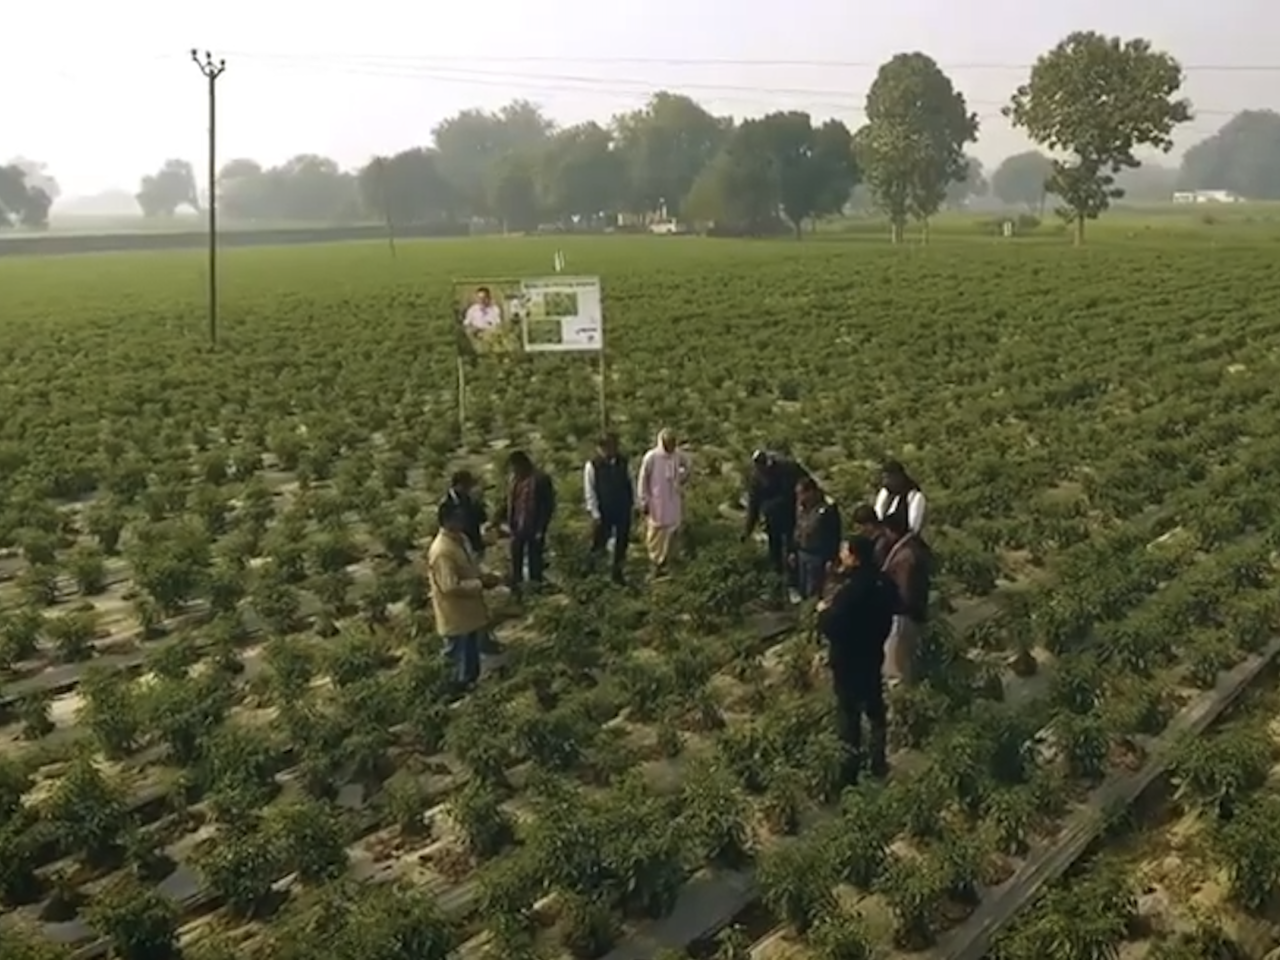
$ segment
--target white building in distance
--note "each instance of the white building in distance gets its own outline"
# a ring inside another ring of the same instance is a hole
[[[1172,201],[1179,204],[1192,203],[1241,203],[1243,198],[1229,190],[1198,190],[1175,192],[1172,196]]]

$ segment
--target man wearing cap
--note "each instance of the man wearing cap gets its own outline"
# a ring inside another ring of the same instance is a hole
[[[797,516],[796,492],[798,483],[809,474],[793,460],[764,450],[755,450],[752,455],[747,494],[747,506],[745,527],[741,538],[746,542],[762,519],[767,540],[769,562],[772,569],[779,574],[787,573],[788,559],[794,554],[794,538]]]

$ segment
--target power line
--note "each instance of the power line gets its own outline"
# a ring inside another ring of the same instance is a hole
[[[305,61],[299,58],[276,58],[267,62],[290,69],[325,70],[342,74],[378,78],[454,83],[463,85],[536,88],[553,92],[615,94],[629,96],[647,96],[664,86],[651,79],[625,78],[442,67],[434,68],[392,68],[391,63],[385,66],[346,64],[325,60]],[[702,91],[729,100],[722,93],[751,95],[752,99],[761,96],[802,97],[812,99],[824,98],[824,102],[816,105],[858,113],[864,112],[866,91],[703,83],[672,80],[667,86],[674,90]],[[1008,101],[965,99],[968,106],[994,108],[989,118],[1000,117],[999,111]],[[1239,109],[1192,108],[1196,116],[1235,116]]]
[[[500,60],[510,63],[535,63],[670,66],[802,67],[824,69],[878,69],[885,61],[733,58],[615,57],[595,57],[508,55],[502,54]],[[288,60],[352,60],[375,64],[422,66],[429,67],[435,64],[474,63],[474,56],[446,55],[419,56],[380,54],[311,54],[238,52],[234,55],[242,58]],[[1280,64],[1183,64],[1183,73],[1280,73]],[[938,63],[942,70],[1004,71],[1031,71],[1033,63]]]

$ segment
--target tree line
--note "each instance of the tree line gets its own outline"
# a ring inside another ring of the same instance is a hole
[[[807,221],[844,210],[855,193],[887,218],[896,240],[911,221],[926,225],[941,210],[985,194],[1043,216],[1049,204],[1083,238],[1085,226],[1138,184],[1138,149],[1171,150],[1174,130],[1192,118],[1190,102],[1179,96],[1184,76],[1179,62],[1147,41],[1076,31],[1039,58],[1002,113],[1041,148],[1009,157],[987,176],[969,150],[980,134],[978,118],[938,63],[921,52],[899,54],[881,66],[865,100],[866,123],[853,132],[839,119],[820,120],[803,111],[782,111],[740,121],[716,116],[688,96],[665,91],[654,94],[641,110],[559,129],[535,104],[518,99],[497,111],[465,110],[435,126],[429,144],[374,159],[354,172],[321,155],[299,155],[274,168],[241,158],[223,165],[217,184],[219,208],[230,221],[338,223],[375,218],[408,225],[481,219],[514,232],[549,224],[592,230],[628,217],[635,223],[662,217],[711,224],[730,233],[759,234],[789,228],[799,235]],[[1187,152],[1177,173],[1149,167],[1144,200],[1174,189],[1227,189],[1249,199],[1280,199],[1280,113],[1246,110]],[[146,217],[170,216],[182,207],[200,210],[201,196],[190,162],[172,159],[140,182],[136,200]],[[38,201],[22,199],[0,171],[0,221],[39,222]]]

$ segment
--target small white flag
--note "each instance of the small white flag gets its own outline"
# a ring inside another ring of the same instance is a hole
[[[556,250],[554,257],[554,269],[557,274],[563,271],[565,266],[565,258],[562,250]]]

